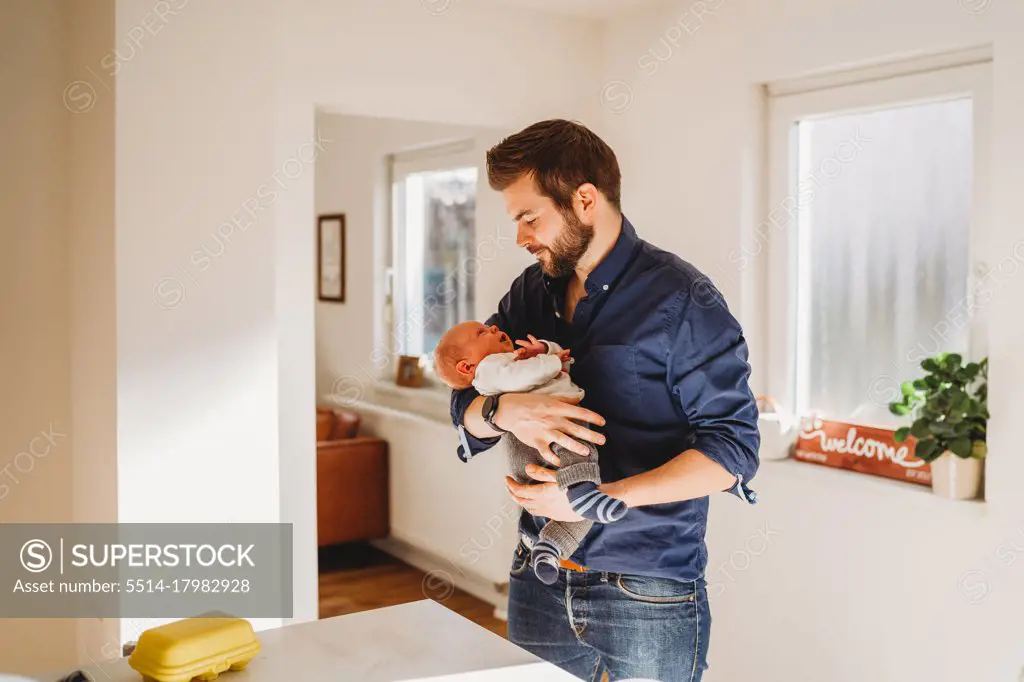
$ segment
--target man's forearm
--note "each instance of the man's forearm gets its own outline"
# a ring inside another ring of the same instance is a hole
[[[599,487],[607,494],[621,500],[629,507],[683,501],[703,497],[729,489],[736,483],[736,478],[730,474],[720,465],[696,450],[687,450],[658,468],[618,481],[603,484]]]
[[[484,420],[482,414],[482,409],[485,398],[482,396],[477,396],[470,404],[465,413],[463,420],[463,426],[468,432],[477,438],[494,438],[502,434],[490,427]]]

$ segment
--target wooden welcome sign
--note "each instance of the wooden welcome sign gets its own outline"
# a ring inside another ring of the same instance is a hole
[[[815,417],[801,418],[801,427],[794,446],[794,457],[798,460],[926,485],[931,485],[931,471],[930,464],[913,456],[916,440],[911,436],[901,443],[895,442],[894,431],[885,429],[825,420]]]

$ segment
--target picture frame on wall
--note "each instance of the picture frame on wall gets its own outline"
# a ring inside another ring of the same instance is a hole
[[[345,303],[345,237],[346,225],[345,214],[325,214],[318,217],[318,298],[322,301]]]

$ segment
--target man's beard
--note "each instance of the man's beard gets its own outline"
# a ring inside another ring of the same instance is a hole
[[[594,228],[583,223],[573,212],[562,212],[564,225],[562,230],[551,246],[547,247],[548,258],[547,262],[541,261],[542,268],[549,277],[558,278],[568,275],[574,271],[579,261],[587,250],[594,236]]]

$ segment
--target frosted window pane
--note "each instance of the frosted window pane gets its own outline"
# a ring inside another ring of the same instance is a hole
[[[398,352],[408,355],[427,355],[432,353],[442,334],[452,325],[474,318],[474,270],[469,257],[474,253],[477,168],[462,168],[451,170],[411,174],[404,181],[404,218],[400,227],[402,253],[397,260],[404,265],[404,287],[396,304],[395,337]]]
[[[800,186],[814,189],[813,199],[803,195],[799,224],[797,383],[800,411],[867,424],[891,425],[897,422],[889,413],[875,377],[888,376],[900,381],[920,376],[919,360],[940,351],[966,352],[968,335],[963,303],[967,288],[969,216],[972,174],[972,106],[969,98],[803,122],[798,125]]]

